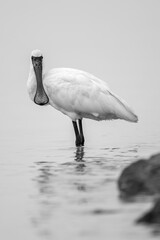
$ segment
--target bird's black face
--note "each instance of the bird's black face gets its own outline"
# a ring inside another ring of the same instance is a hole
[[[34,68],[42,68],[42,64],[43,58],[42,56],[38,57],[36,57],[32,56],[31,59],[32,59],[32,63]]]
[[[32,56],[31,58],[36,77],[37,85],[36,93],[34,98],[34,102],[39,105],[46,105],[49,101],[48,97],[44,89],[42,81],[42,62],[43,58],[42,56],[38,57],[36,57]]]

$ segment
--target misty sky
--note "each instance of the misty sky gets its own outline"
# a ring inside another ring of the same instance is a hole
[[[85,127],[89,131],[87,135],[94,136],[94,131],[99,132],[109,131],[110,126],[114,132],[115,136],[118,129],[123,129],[123,131],[131,131],[131,135],[139,134],[139,132],[159,132],[160,102],[160,0],[87,0],[83,1],[69,0],[48,0],[44,1],[36,0],[16,0],[12,1],[6,0],[1,5],[0,13],[1,35],[0,53],[1,78],[0,96],[1,106],[1,120],[0,129],[4,137],[7,133],[15,131],[20,132],[27,131],[31,132],[35,129],[42,129],[42,131],[53,131],[53,137],[55,131],[59,131],[61,135],[64,130],[72,135],[72,127],[69,119],[65,116],[50,107],[42,108],[33,104],[29,98],[26,89],[26,84],[29,72],[30,58],[30,54],[33,49],[39,49],[43,52],[45,69],[48,70],[53,67],[70,67],[85,70],[106,81],[113,92],[125,99],[138,115],[140,120],[138,124],[125,123],[120,121],[115,123],[93,123],[93,121],[86,120]]]

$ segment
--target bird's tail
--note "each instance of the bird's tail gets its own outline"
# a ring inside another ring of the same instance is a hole
[[[119,108],[118,106],[119,110],[119,118],[122,119],[126,120],[127,121],[134,122],[138,122],[138,117],[131,108],[124,100],[120,98],[115,95],[114,96],[117,100],[119,103]]]

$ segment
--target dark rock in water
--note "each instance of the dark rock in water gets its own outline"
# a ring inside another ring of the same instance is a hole
[[[158,199],[158,200],[155,204],[151,210],[146,213],[135,222],[139,223],[153,224],[157,223],[155,224],[160,224],[160,199]]]
[[[139,194],[144,194],[151,195],[160,194],[160,154],[158,154],[151,156],[148,160],[142,159],[141,159],[133,163],[124,169],[118,181],[118,186],[121,192],[121,196],[124,197],[133,197]]]

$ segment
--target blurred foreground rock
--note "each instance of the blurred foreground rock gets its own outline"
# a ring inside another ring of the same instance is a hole
[[[120,190],[121,194],[121,197],[127,198],[136,196],[139,194],[144,194],[151,195],[160,194],[160,154],[152,155],[149,159],[145,160],[146,159],[141,159],[133,163],[124,169],[118,181],[118,186]]]
[[[160,224],[160,199],[158,199],[151,210],[150,210],[141,217],[135,222],[139,223],[152,224]]]

